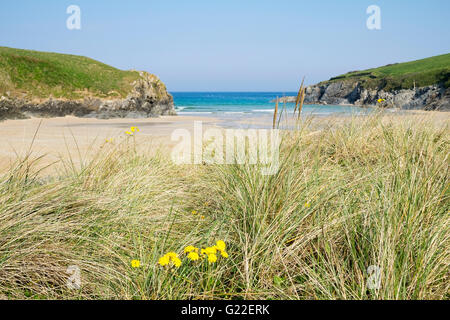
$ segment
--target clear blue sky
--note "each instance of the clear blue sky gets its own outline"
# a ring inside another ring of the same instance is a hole
[[[450,0],[280,0],[94,0],[15,0],[2,2],[0,10],[0,46],[85,55],[122,69],[141,69],[157,74],[166,84],[171,91],[295,91],[303,74],[309,84],[324,80],[344,72],[422,58],[450,52]],[[373,3],[381,7],[382,30],[372,32],[366,28],[366,8]],[[73,3],[81,8],[82,29],[69,31],[66,27],[66,8]]]

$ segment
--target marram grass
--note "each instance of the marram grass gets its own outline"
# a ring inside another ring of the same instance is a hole
[[[101,148],[95,157],[80,167],[67,160],[57,176],[45,177],[38,173],[39,160],[24,159],[0,176],[0,298],[53,299],[449,299],[449,269],[450,256],[449,203],[449,138],[448,123],[423,116],[371,116],[326,123],[318,130],[307,120],[301,129],[284,133],[280,156],[280,170],[274,176],[263,176],[256,165],[177,166],[168,161],[167,153],[150,156],[136,148],[134,137],[126,138],[124,142]],[[189,254],[214,243],[226,250],[227,258],[219,257],[213,262]],[[77,265],[81,271],[81,290],[67,288],[67,266]],[[380,273],[380,289],[370,289],[368,285],[368,266],[378,266]]]

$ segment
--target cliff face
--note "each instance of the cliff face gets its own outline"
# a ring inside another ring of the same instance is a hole
[[[0,97],[0,119],[9,119],[26,118],[30,116],[48,117],[72,115],[80,117],[115,118],[136,118],[155,117],[161,115],[171,115],[175,114],[173,102],[173,97],[168,93],[164,84],[154,75],[144,72],[139,72],[140,78],[133,82],[131,87],[132,89],[128,94],[126,98],[105,99],[94,97],[87,95],[86,98],[73,100],[67,99],[55,99],[51,98],[38,100],[5,96]]]
[[[446,88],[441,85],[434,85],[412,89],[405,89],[393,91],[386,91],[378,89],[366,89],[358,82],[340,81],[338,82],[331,82],[323,83],[307,87],[305,91],[305,104],[340,105],[371,106],[379,106],[378,99],[384,99],[381,107],[406,109],[450,111],[450,88]],[[295,103],[297,97],[285,97],[278,100],[281,102],[286,102]]]
[[[361,82],[343,81],[314,85],[306,89],[305,103],[314,104],[329,104],[346,105],[344,104],[363,106],[376,106],[378,99],[385,99],[384,105],[388,107],[393,107],[403,109],[445,110],[450,110],[450,88],[447,89],[440,85],[434,85],[412,89],[406,89],[388,92],[383,90],[362,88]]]
[[[364,70],[352,71],[335,77],[306,89],[305,103],[330,104],[346,104],[362,106],[371,106],[380,105],[377,100],[385,99],[381,106],[405,109],[444,110],[450,110],[450,54],[444,54],[436,56],[407,62],[389,64],[381,67]]]
[[[373,89],[364,89],[359,82],[354,83],[342,81],[344,82],[334,82],[323,84],[319,84],[306,87],[304,104],[341,105],[372,106],[380,106],[377,101],[380,99],[384,99],[382,106],[390,108],[431,110],[450,111],[450,88],[445,88],[439,85],[435,85],[413,89],[405,89],[387,92],[388,91]],[[285,97],[278,100],[281,102],[290,102],[292,103],[296,101],[296,97]]]

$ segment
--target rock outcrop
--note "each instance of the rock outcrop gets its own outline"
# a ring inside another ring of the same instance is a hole
[[[360,82],[344,81],[336,81],[332,82],[328,82],[306,87],[304,104],[322,104],[345,105],[368,106],[376,106],[379,99],[384,99],[382,106],[404,109],[412,109],[433,110],[450,111],[450,88],[446,88],[441,85],[435,85],[412,89],[405,89],[394,91],[387,91],[375,89],[367,89],[363,87]],[[286,97],[279,100],[282,102],[295,102],[296,97]]]
[[[25,99],[15,98],[2,96],[0,99],[0,119],[15,119],[26,118],[30,116],[45,117],[53,117],[71,115],[82,117],[93,117],[106,119],[111,118],[137,118],[156,117],[162,115],[172,115],[176,114],[174,109],[173,98],[167,91],[165,85],[154,75],[144,72],[140,72],[140,78],[133,83],[131,91],[125,99],[104,99],[88,96],[81,100],[55,99],[51,98],[41,101],[29,101]]]

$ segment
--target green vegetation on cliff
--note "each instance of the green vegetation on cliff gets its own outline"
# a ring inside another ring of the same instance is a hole
[[[405,89],[411,89],[415,87],[422,87],[437,84],[441,84],[446,88],[450,87],[450,54],[445,54],[437,56],[410,62],[392,64],[377,68],[370,69],[362,71],[354,71],[332,78],[324,83],[344,80],[349,81],[360,82],[363,87],[369,89],[382,89],[386,91]]]
[[[138,71],[123,71],[86,57],[71,55],[0,47],[0,95],[5,95],[9,92],[11,97],[25,97],[29,99],[54,97],[58,98],[77,99],[89,96],[104,98],[124,98],[132,88],[132,83],[140,77]]]

